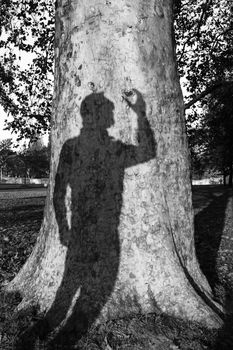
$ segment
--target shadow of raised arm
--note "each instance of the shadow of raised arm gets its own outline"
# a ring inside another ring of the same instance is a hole
[[[138,119],[138,123],[137,138],[138,144],[137,146],[131,145],[126,145],[126,168],[137,164],[143,163],[155,158],[156,154],[156,141],[155,143],[153,132],[151,128],[148,120],[146,116],[146,105],[142,95],[138,90],[134,89],[132,91],[123,93],[123,97],[126,101],[131,109],[137,114]]]

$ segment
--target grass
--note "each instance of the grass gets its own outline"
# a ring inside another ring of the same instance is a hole
[[[196,186],[193,190],[193,199],[195,214],[195,242],[198,259],[202,269],[212,287],[216,299],[224,305],[228,311],[224,326],[220,331],[204,329],[203,326],[170,317],[160,312],[145,316],[141,315],[109,322],[103,325],[90,329],[89,333],[81,338],[75,347],[67,346],[58,347],[37,341],[27,347],[16,345],[16,341],[29,325],[39,320],[35,309],[29,310],[23,314],[17,314],[13,311],[20,301],[20,295],[0,295],[0,350],[50,350],[55,349],[108,350],[229,350],[233,349],[233,324],[231,295],[233,290],[233,261],[232,254],[233,250],[232,217],[232,191],[221,186]],[[27,192],[21,192],[17,199],[12,196],[0,200],[0,246],[2,258],[0,262],[0,283],[6,283],[13,278],[27,258],[30,253],[38,234],[43,215],[45,197],[37,192],[30,193],[30,198]]]

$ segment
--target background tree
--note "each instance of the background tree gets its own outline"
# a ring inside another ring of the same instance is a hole
[[[232,100],[232,52],[233,38],[232,33],[233,29],[232,10],[231,2],[226,0],[218,1],[198,1],[181,1],[178,14],[175,21],[176,33],[178,66],[185,93],[186,109],[198,102],[197,108],[194,107],[186,113],[186,122],[189,139],[194,176],[200,176],[204,175],[205,171],[211,173],[220,172],[224,174],[230,170],[228,163],[230,148],[226,143],[231,143],[228,131],[225,138],[222,134],[222,129],[226,129],[229,119],[223,110],[228,110],[228,115],[230,115],[230,100]],[[216,124],[216,112],[218,115],[218,127]],[[225,94],[226,98],[221,98]]]
[[[8,121],[8,127],[17,133],[19,139],[24,137],[33,138],[48,129],[50,125],[51,105],[53,81],[53,47],[54,25],[54,3],[52,0],[39,2],[24,0],[20,2],[3,0],[1,3],[1,18],[0,35],[1,33],[0,47],[3,54],[0,63],[0,99],[5,111],[12,116],[12,120]]]
[[[207,167],[206,165],[207,161],[206,152],[206,143],[205,145],[206,137],[206,130],[200,125],[198,125],[192,126],[192,122],[190,122],[191,125],[187,125],[187,133],[189,145],[190,153],[191,171],[191,175],[193,180],[200,179],[202,178],[205,172]]]
[[[38,178],[48,177],[49,171],[49,163],[50,155],[49,146],[45,146],[40,140],[31,143],[26,147],[22,150],[16,151],[12,149],[13,143],[12,139],[6,139],[0,142],[0,158],[1,176],[1,180],[3,174],[7,176],[12,176],[23,177],[28,176]]]
[[[12,149],[12,140],[10,139],[5,139],[0,142],[0,173],[1,179],[2,181],[3,172],[7,172],[9,170],[7,167],[7,163],[6,161],[9,156],[14,154],[15,153]]]
[[[20,155],[16,154],[11,154],[13,155],[9,155],[6,160],[6,165],[8,176],[17,177],[26,177],[26,166],[24,161]]]
[[[232,84],[231,76],[229,76],[229,70],[232,70],[232,36],[233,26],[231,1],[227,0],[208,0],[204,1],[200,0],[190,0],[192,1],[183,0],[175,20],[177,51],[177,59],[179,72],[186,90],[187,106],[198,98],[204,97],[206,93],[210,93],[220,86]]]
[[[208,104],[208,108],[205,112],[202,121],[202,128],[205,132],[205,136],[202,140],[202,145],[205,145],[206,162],[210,168],[217,170],[224,176],[224,183],[226,183],[226,176],[229,175],[229,185],[232,186],[232,182],[233,142],[233,105],[232,101],[233,93],[233,89],[223,89],[223,88],[212,95]]]
[[[41,147],[39,148],[29,147],[22,152],[21,155],[27,169],[27,176],[34,178],[43,178],[48,177],[49,173],[49,161],[50,157],[49,148],[45,146],[41,145]]]

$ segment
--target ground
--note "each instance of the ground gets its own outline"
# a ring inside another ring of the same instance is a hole
[[[75,348],[82,350],[178,350],[229,350],[233,349],[233,319],[232,314],[233,310],[231,297],[233,289],[233,212],[232,208],[233,204],[232,190],[225,186],[193,186],[193,201],[195,213],[195,242],[198,259],[202,269],[214,291],[215,299],[224,305],[227,311],[224,327],[218,332],[205,329],[200,325],[186,322],[170,317],[159,312],[149,316],[138,315],[132,318],[109,322],[96,329],[91,329],[88,335],[82,338]],[[45,199],[45,189],[38,190],[7,192],[0,191],[0,250],[1,254],[0,269],[0,283],[4,284],[13,278],[29,255],[37,237],[42,219]],[[13,310],[20,300],[20,296],[11,296],[3,294],[0,303],[0,350],[14,349],[14,339],[27,327],[29,322],[33,322],[39,317],[35,310],[31,310],[25,315],[14,315]],[[38,342],[35,349],[51,349],[44,344]]]

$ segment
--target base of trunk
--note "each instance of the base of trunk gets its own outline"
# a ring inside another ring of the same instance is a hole
[[[122,258],[114,285],[110,286],[108,292],[104,291],[98,283],[96,284],[88,278],[89,282],[77,288],[75,281],[77,277],[74,266],[70,273],[68,281],[64,279],[64,275],[57,279],[57,285],[53,285],[47,272],[48,281],[45,280],[46,272],[41,270],[38,275],[27,275],[26,271],[4,288],[6,292],[20,292],[23,298],[22,302],[18,306],[18,311],[30,308],[34,305],[45,315],[44,323],[47,329],[54,330],[66,329],[73,325],[78,329],[86,330],[93,324],[101,323],[111,319],[126,317],[139,314],[163,313],[187,320],[200,323],[209,328],[219,328],[222,324],[221,316],[223,312],[220,306],[213,301],[210,294],[197,285],[193,285],[191,277],[186,274],[173,252],[165,254],[161,251],[154,257],[149,254],[144,256],[142,261],[138,250],[138,256]],[[57,270],[51,271],[51,275],[58,275],[59,265],[57,265]],[[88,283],[91,289],[88,289]]]

